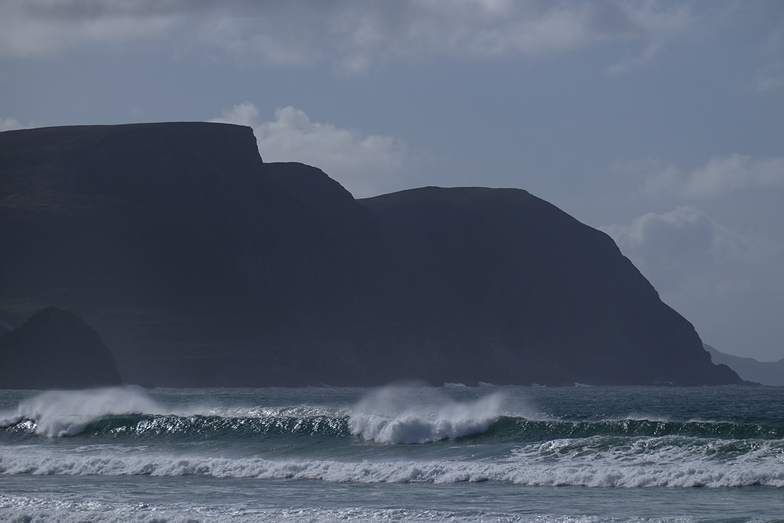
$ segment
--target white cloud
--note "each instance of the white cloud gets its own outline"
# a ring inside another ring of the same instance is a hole
[[[784,310],[784,247],[781,242],[756,232],[742,232],[729,228],[695,207],[684,206],[665,213],[647,213],[637,218],[629,225],[614,225],[602,228],[616,241],[620,249],[650,281],[660,294],[662,299],[694,324],[704,341],[731,353],[746,355],[772,360],[781,358],[781,342],[784,328],[779,320]]]
[[[704,166],[685,172],[673,165],[654,170],[657,165],[654,161],[639,165],[640,170],[648,170],[645,191],[652,194],[670,194],[685,198],[710,198],[722,196],[740,190],[784,187],[784,157],[755,157],[737,154],[725,157],[719,156],[712,157]]]
[[[656,41],[646,45],[642,53],[638,55],[627,57],[612,66],[608,70],[608,74],[618,74],[627,72],[644,64],[653,58],[663,46],[664,41]]]
[[[329,61],[348,71],[361,71],[376,61],[398,57],[441,56],[445,55],[479,57],[518,54],[538,55],[572,49],[606,40],[643,42],[644,52],[638,57],[627,58],[612,69],[617,73],[650,59],[665,42],[685,32],[693,21],[688,8],[681,6],[664,6],[654,0],[609,0],[599,3],[580,0],[565,0],[558,2],[495,0],[405,0],[370,2],[362,0],[261,2],[248,0],[226,0],[218,3],[201,0],[177,0],[124,2],[119,0],[97,0],[90,2],[75,0],[26,0],[22,2],[0,0],[0,55],[23,56],[57,52],[69,47],[144,38],[176,36],[192,42],[194,38],[209,50],[219,50],[242,61],[293,65]]]
[[[0,132],[4,131],[22,129],[36,127],[36,124],[32,122],[28,122],[27,124],[23,124],[14,118],[0,118]]]
[[[664,214],[647,213],[633,220],[632,225],[614,225],[603,228],[616,242],[624,254],[629,257],[660,292],[667,293],[693,292],[718,294],[744,292],[752,290],[770,290],[770,281],[781,281],[770,276],[780,271],[782,247],[769,237],[753,233],[739,233],[724,226],[693,206],[683,206]]]
[[[372,196],[395,184],[394,179],[402,171],[407,159],[407,146],[404,141],[387,136],[367,135],[355,130],[340,128],[328,123],[313,122],[303,111],[290,107],[276,109],[274,121],[262,121],[258,107],[246,101],[225,112],[214,121],[247,125],[254,129],[261,155],[265,162],[300,162],[320,168],[343,185],[356,197]]]
[[[22,2],[11,0],[0,0],[0,56],[33,56],[54,54],[70,47],[140,39],[165,34],[177,20],[177,13],[167,12],[151,0],[132,2],[123,2],[115,0],[102,0],[91,2],[76,0],[26,0]],[[162,1],[161,5],[170,3]]]
[[[641,53],[628,56],[608,69],[609,74],[616,74],[625,72],[642,65],[654,58],[667,42],[672,40],[687,32],[693,24],[692,13],[687,5],[675,6],[669,9],[661,9],[658,2],[644,2],[631,7],[628,3],[625,7],[630,26],[634,28],[630,35],[646,43]]]
[[[232,109],[223,111],[221,117],[213,119],[212,121],[220,123],[229,123],[254,127],[254,128],[262,124],[260,120],[260,110],[253,104],[247,101],[240,104],[233,106]]]
[[[650,43],[639,62],[651,57],[663,42],[685,30],[690,24],[689,10],[681,7],[665,9],[655,2],[605,2],[600,4],[580,1],[546,2],[528,2],[476,0],[445,2],[430,0],[407,0],[394,2],[343,1],[324,4],[315,9],[305,10],[296,8],[254,12],[255,18],[248,19],[247,13],[223,12],[219,23],[204,26],[201,34],[204,41],[246,58],[254,56],[262,61],[300,64],[324,59],[336,62],[348,72],[363,70],[375,61],[398,57],[443,56],[487,57],[514,54],[537,55],[568,50],[610,39],[635,40]],[[296,22],[290,17],[297,13]]]

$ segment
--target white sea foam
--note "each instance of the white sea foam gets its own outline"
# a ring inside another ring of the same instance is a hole
[[[635,488],[642,487],[736,487],[756,485],[784,488],[784,470],[782,466],[780,445],[764,444],[754,453],[727,460],[711,460],[707,448],[701,456],[693,452],[663,449],[652,454],[642,455],[634,448],[601,453],[595,456],[570,452],[568,445],[556,446],[549,444],[547,449],[535,444],[502,460],[477,460],[467,461],[447,459],[412,460],[408,459],[345,461],[330,459],[275,460],[258,457],[228,458],[122,449],[44,449],[34,446],[17,446],[12,449],[0,447],[0,474],[84,476],[152,476],[171,477],[196,475],[225,478],[302,479],[349,483],[422,483],[505,482],[530,486],[573,486]]]
[[[389,386],[372,392],[353,408],[350,415],[350,428],[352,433],[366,440],[380,443],[403,444],[426,443],[476,434],[486,431],[492,423],[505,413],[504,404],[507,397],[500,393],[494,393],[472,402],[460,403],[451,399],[439,390],[425,387]]]
[[[227,506],[221,505],[184,507],[179,505],[160,505],[121,503],[76,502],[26,496],[5,496],[0,493],[0,520],[14,522],[83,523],[87,521],[98,523],[228,523],[246,523],[264,521],[287,523],[356,522],[401,522],[416,521],[434,523],[459,523],[463,522],[500,523],[595,523],[608,520],[594,516],[582,516],[507,514],[496,512],[465,511],[457,512],[445,510],[394,508],[370,508],[356,507],[334,508],[309,507],[295,508],[258,508],[251,506]],[[616,523],[629,522],[641,523],[642,519],[633,518],[613,519]],[[682,523],[689,523],[690,519],[679,518]],[[654,523],[659,520],[645,519],[646,523]]]
[[[85,426],[105,415],[137,413],[157,414],[163,412],[162,408],[141,389],[133,387],[108,388],[76,391],[48,391],[26,399],[21,402],[15,411],[0,415],[0,426],[5,426],[25,420],[32,420],[36,426],[34,431],[38,434],[54,437],[75,435],[83,431]]]

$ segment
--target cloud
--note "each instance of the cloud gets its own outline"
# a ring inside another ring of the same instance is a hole
[[[633,220],[630,225],[615,225],[601,228],[614,239],[621,250],[650,281],[664,301],[691,321],[705,341],[732,353],[752,355],[770,360],[781,358],[781,341],[784,330],[779,320],[784,306],[784,244],[768,236],[754,232],[741,232],[726,226],[694,206],[683,206],[666,213],[647,213]]]
[[[760,71],[756,76],[754,80],[754,84],[759,91],[784,90],[784,60],[770,63]]]
[[[770,27],[767,37],[767,45],[765,45],[765,54],[773,57],[758,72],[754,79],[753,83],[758,91],[784,90],[784,10],[781,3],[761,4],[764,6],[761,14],[764,19],[762,26]]]
[[[777,242],[760,234],[736,232],[724,226],[693,206],[683,206],[664,214],[647,213],[633,220],[632,225],[613,225],[601,228],[614,239],[623,253],[632,260],[641,272],[649,278],[658,291],[665,293],[684,293],[688,287],[692,292],[717,293],[745,292],[753,288],[769,290],[770,281],[780,281],[771,277],[771,272],[777,273],[783,249]]]
[[[669,9],[660,9],[658,2],[644,2],[632,8],[627,3],[626,8],[626,14],[630,28],[627,35],[645,43],[642,53],[627,56],[619,62],[608,69],[608,74],[616,74],[623,73],[640,66],[651,60],[664,48],[666,43],[688,32],[694,21],[688,5],[675,6]]]
[[[50,55],[75,46],[100,44],[133,40],[163,35],[174,25],[179,17],[176,12],[164,10],[161,6],[172,2],[161,2],[158,6],[151,0],[140,0],[136,2],[124,2],[116,0],[100,0],[92,2],[81,0],[27,0],[20,2],[9,0],[0,0],[0,55],[16,57]]]
[[[28,122],[27,124],[23,124],[14,118],[0,118],[0,132],[5,131],[30,128],[38,126],[33,122]]]
[[[389,136],[367,135],[355,130],[340,128],[328,123],[313,122],[304,111],[289,107],[276,109],[274,121],[263,121],[257,107],[249,102],[244,102],[227,111],[214,121],[247,125],[254,129],[262,158],[267,162],[301,162],[320,168],[343,185],[356,197],[375,196],[386,188],[395,185],[395,177],[402,172],[408,157],[408,148],[404,141]]]
[[[642,53],[638,55],[625,58],[616,64],[608,68],[608,73],[613,75],[627,72],[644,64],[653,58],[663,46],[664,41],[656,41],[646,45]]]
[[[369,2],[362,0],[338,0],[329,2],[225,0],[217,3],[204,0],[139,0],[131,3],[118,0],[28,0],[17,2],[0,0],[0,55],[23,56],[53,53],[75,46],[156,37],[174,37],[211,51],[218,50],[243,62],[291,65],[328,61],[349,72],[360,71],[381,60],[408,57],[435,56],[488,57],[504,55],[536,55],[566,51],[602,41],[643,42],[643,54],[625,59],[611,70],[621,72],[650,59],[665,42],[687,31],[693,19],[687,6],[666,6],[651,0],[590,2],[581,0],[565,0],[560,2],[499,0],[399,0],[392,2]]]
[[[645,191],[652,194],[669,194],[684,198],[713,198],[742,190],[784,187],[784,157],[755,157],[737,154],[733,154],[726,157],[714,156],[703,166],[686,173],[673,164],[662,168],[655,160],[637,164],[638,173],[648,169]]]
[[[229,110],[223,111],[221,117],[213,119],[212,122],[225,123],[250,126],[255,128],[263,124],[260,119],[260,110],[252,103],[247,101],[234,106]]]
[[[524,2],[508,0],[457,0],[451,3],[428,0],[402,0],[394,2],[343,1],[308,5],[306,9],[296,2],[287,9],[265,10],[243,11],[222,11],[212,23],[203,25],[200,34],[202,42],[244,59],[273,63],[303,64],[326,60],[334,63],[347,72],[361,71],[378,61],[403,57],[454,56],[477,58],[513,55],[537,55],[566,51],[609,39],[634,40],[656,43],[655,47],[684,29],[689,23],[688,10],[681,8],[662,9],[654,2]]]

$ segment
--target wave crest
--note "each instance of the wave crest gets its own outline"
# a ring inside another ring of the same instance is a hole
[[[458,438],[486,432],[490,427],[504,412],[505,396],[497,392],[472,402],[461,403],[454,401],[435,389],[420,387],[403,387],[389,386],[374,392],[362,400],[351,412],[349,422],[351,433],[368,441],[391,444],[418,444]]]
[[[14,412],[0,416],[0,427],[5,428],[28,420],[33,422],[35,434],[52,437],[72,436],[83,432],[88,425],[108,415],[140,414],[161,414],[164,410],[142,390],[132,387],[114,387],[110,388],[75,391],[47,391],[22,401]]]

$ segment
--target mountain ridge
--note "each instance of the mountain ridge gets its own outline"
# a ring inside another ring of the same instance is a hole
[[[7,247],[0,255],[0,319],[26,317],[49,305],[76,312],[98,331],[113,352],[124,381],[172,386],[374,385],[400,379],[420,379],[434,383],[645,384],[704,385],[742,382],[730,369],[712,364],[691,324],[666,305],[607,235],[585,225],[548,203],[520,189],[420,188],[359,200],[319,169],[296,163],[263,163],[250,127],[208,123],[159,123],[36,129],[0,133],[0,239]]]
[[[713,362],[717,364],[725,364],[736,372],[742,379],[764,385],[775,386],[784,386],[784,358],[771,362],[764,362],[748,357],[741,357],[721,352],[707,344],[703,344],[706,350],[711,356]]]

